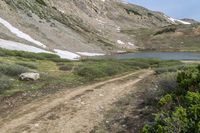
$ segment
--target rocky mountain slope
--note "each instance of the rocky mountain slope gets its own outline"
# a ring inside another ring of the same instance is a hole
[[[0,0],[0,46],[4,48],[11,49],[23,50],[25,49],[34,52],[54,52],[61,56],[61,57],[73,59],[82,56],[86,56],[101,55],[113,52],[126,51],[134,51],[140,49],[144,50],[149,49],[168,50],[176,48],[178,51],[177,44],[170,44],[165,45],[161,39],[164,39],[154,36],[158,31],[173,26],[177,29],[171,34],[171,32],[163,33],[164,34],[176,35],[176,31],[179,32],[179,27],[186,29],[193,32],[198,36],[199,35],[198,24],[193,25],[186,21],[173,19],[163,14],[163,13],[151,11],[142,7],[131,4],[128,4],[119,0]],[[37,47],[37,50],[27,46],[27,45]],[[198,44],[199,40],[195,38]],[[157,41],[157,43],[148,39]]]

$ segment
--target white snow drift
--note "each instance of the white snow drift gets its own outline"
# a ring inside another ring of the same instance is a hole
[[[4,40],[5,39],[0,39],[0,47],[5,49],[12,50],[24,51],[38,53],[51,53],[51,52],[43,50],[44,49],[37,48],[33,46],[31,46],[24,44],[12,41]]]
[[[0,23],[4,25],[7,29],[18,37],[24,39],[37,45],[41,47],[46,48],[46,46],[40,42],[36,40],[35,41],[32,37],[16,28],[9,23],[9,22],[5,20],[0,17]]]
[[[96,53],[82,52],[75,52],[78,54],[84,56],[104,56],[106,54],[102,53]]]
[[[165,15],[163,16],[165,17],[170,21],[176,24],[177,22],[187,25],[191,24],[191,23],[177,19],[172,18]]]
[[[79,55],[68,51],[56,49],[53,50],[56,52],[57,56],[58,55],[62,58],[72,60],[77,60],[81,57]]]
[[[120,40],[117,40],[117,43],[122,45],[126,44],[122,41]]]
[[[60,58],[71,60],[78,60],[82,57],[79,55],[86,56],[102,56],[106,54],[102,53],[97,53],[81,52],[76,52],[77,54],[64,50],[54,49],[54,52],[47,51],[33,46],[29,46],[29,45],[16,42],[2,39],[0,39],[0,48],[2,48],[10,50],[24,51],[28,52],[39,53],[46,53],[55,54],[59,56],[60,56]]]

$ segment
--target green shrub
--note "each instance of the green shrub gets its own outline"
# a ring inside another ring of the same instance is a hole
[[[108,64],[110,65],[105,66],[104,70],[105,68],[105,74],[108,76],[112,76],[120,73],[124,71],[125,71],[126,66],[122,65],[112,64]]]
[[[195,105],[200,104],[200,94],[198,93],[190,92],[189,91],[185,97],[185,102],[186,106]]]
[[[179,90],[177,92],[178,95],[183,95],[181,94],[185,95],[187,92],[188,91],[194,91],[199,92],[200,90],[200,71],[198,69],[194,68],[191,68],[186,71],[183,71],[179,73],[177,77],[177,81],[179,85]]]
[[[178,74],[177,78],[179,90],[178,88],[178,94],[177,92],[165,95],[165,96],[160,99],[159,104],[162,106],[172,102],[176,105],[180,105],[172,108],[170,108],[166,109],[168,110],[163,111],[163,110],[155,115],[155,121],[143,127],[143,133],[199,133],[200,131],[200,95],[199,91],[200,83],[200,66],[196,67],[198,68],[191,68]],[[172,94],[174,97],[176,98],[172,98]]]
[[[89,80],[93,80],[98,78],[105,77],[106,76],[102,69],[95,66],[82,66],[76,70],[76,73],[80,76],[85,78]]]
[[[1,73],[0,78],[0,93],[1,93],[7,89],[8,89],[12,86],[12,82],[9,77],[5,76],[4,77]]]
[[[141,62],[128,60],[129,61],[124,61],[123,63],[128,66],[133,68],[137,68],[144,69],[149,67],[150,65],[150,64],[146,62],[142,62],[141,60]]]
[[[171,95],[169,94],[166,95],[160,99],[159,104],[161,106],[163,106],[171,102],[173,101],[171,100],[173,100]]]
[[[20,62],[16,63],[16,64],[26,67],[33,69],[37,69],[37,65],[35,63],[29,62]]]
[[[161,133],[159,132],[166,133],[199,133],[200,131],[200,126],[199,128],[200,120],[200,104],[199,100],[200,94],[198,93],[193,93],[195,92],[191,93],[188,93],[185,97],[185,102],[187,102],[188,103],[183,106],[177,107],[174,111],[172,110],[164,112],[157,113],[155,118],[155,122],[152,123],[143,127],[143,133]]]
[[[133,9],[129,8],[130,9],[125,8],[125,10],[127,13],[128,14],[134,13],[132,14],[136,15],[141,16],[143,15],[141,14],[137,11]]]
[[[174,32],[176,31],[176,28],[174,27],[167,27],[169,28],[165,28],[161,30],[156,32],[154,35],[157,35],[165,33]]]
[[[13,51],[0,48],[0,56],[10,56],[19,57],[31,59],[45,60],[49,60],[57,62],[65,62],[69,60],[63,59],[61,59],[58,55],[54,54],[46,53],[36,53],[21,51]]]
[[[10,76],[16,76],[20,74],[28,71],[28,69],[29,68],[25,67],[19,65],[11,64],[13,65],[9,64],[0,64],[0,73]]]
[[[44,6],[47,6],[45,2],[43,1],[45,0],[37,0],[35,1]]]
[[[175,89],[178,88],[177,75],[177,73],[173,72],[169,72],[171,73],[164,73],[159,75],[158,78],[159,78],[158,83],[159,87],[163,92],[163,94],[170,93],[172,93],[177,90]]]
[[[72,64],[66,64],[68,65],[63,65],[59,66],[59,70],[65,71],[69,71],[72,70],[73,66]]]

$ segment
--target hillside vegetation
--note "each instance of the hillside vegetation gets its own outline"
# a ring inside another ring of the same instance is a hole
[[[47,54],[39,54],[17,51],[9,51],[4,49],[0,49],[0,56],[1,54],[0,63],[1,61],[0,68],[0,76],[1,76],[0,80],[2,84],[0,86],[0,92],[1,96],[12,95],[18,92],[34,91],[42,89],[49,89],[54,91],[58,88],[61,89],[70,87],[74,87],[82,84],[86,84],[89,82],[100,80],[123,73],[133,71],[140,69],[154,68],[158,67],[171,66],[176,66],[182,63],[178,61],[163,61],[155,59],[140,59],[118,60],[102,60],[88,59],[77,61],[70,61],[62,59],[55,55]],[[37,72],[41,74],[41,78],[37,81],[20,81],[18,76],[25,72]]]
[[[143,28],[136,30],[135,29],[131,30],[132,29],[120,31],[128,35],[135,35],[135,37],[138,43],[141,47],[138,49],[143,50],[147,50],[166,51],[199,51],[200,49],[199,44],[200,40],[199,37],[200,33],[198,29],[200,28],[199,24],[194,24],[190,25],[173,25],[162,27],[155,29]]]
[[[199,123],[200,119],[200,95],[199,91],[200,73],[200,66],[193,68],[195,67],[188,68],[188,70],[184,71],[178,73],[177,80],[178,85],[173,88],[167,88],[168,90],[164,96],[159,100],[158,104],[159,108],[159,112],[155,115],[155,120],[143,128],[143,133],[167,133],[172,132],[181,133],[181,132],[185,133],[189,133],[191,132],[196,133],[200,132],[200,127]]]
[[[128,132],[141,133],[139,132],[146,133],[200,133],[199,126],[200,117],[199,112],[199,81],[200,67],[195,64],[186,64],[188,65],[166,67],[155,69],[156,74],[147,78],[133,87],[133,91],[126,95],[113,105],[113,108],[106,112],[104,119],[99,125],[95,127],[92,133],[110,132],[112,133],[119,132],[130,133]]]

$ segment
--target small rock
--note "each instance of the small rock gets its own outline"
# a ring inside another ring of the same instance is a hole
[[[106,123],[108,124],[109,122],[107,119]]]
[[[30,12],[28,12],[27,15],[28,17],[32,17],[32,13]]]
[[[137,78],[141,79],[144,77],[140,76]]]
[[[55,27],[57,25],[55,23],[51,23],[50,25],[51,27]]]
[[[81,102],[82,105],[85,105],[85,102]]]
[[[35,127],[39,127],[39,126],[38,122],[36,125],[35,123]]]
[[[125,128],[127,126],[125,124],[121,126]]]
[[[40,74],[38,73],[26,72],[28,73],[24,73],[20,74],[19,78],[22,80],[29,81],[29,80],[33,80],[34,81],[39,79],[40,78]]]
[[[101,97],[105,96],[103,94],[99,94],[100,98]]]

